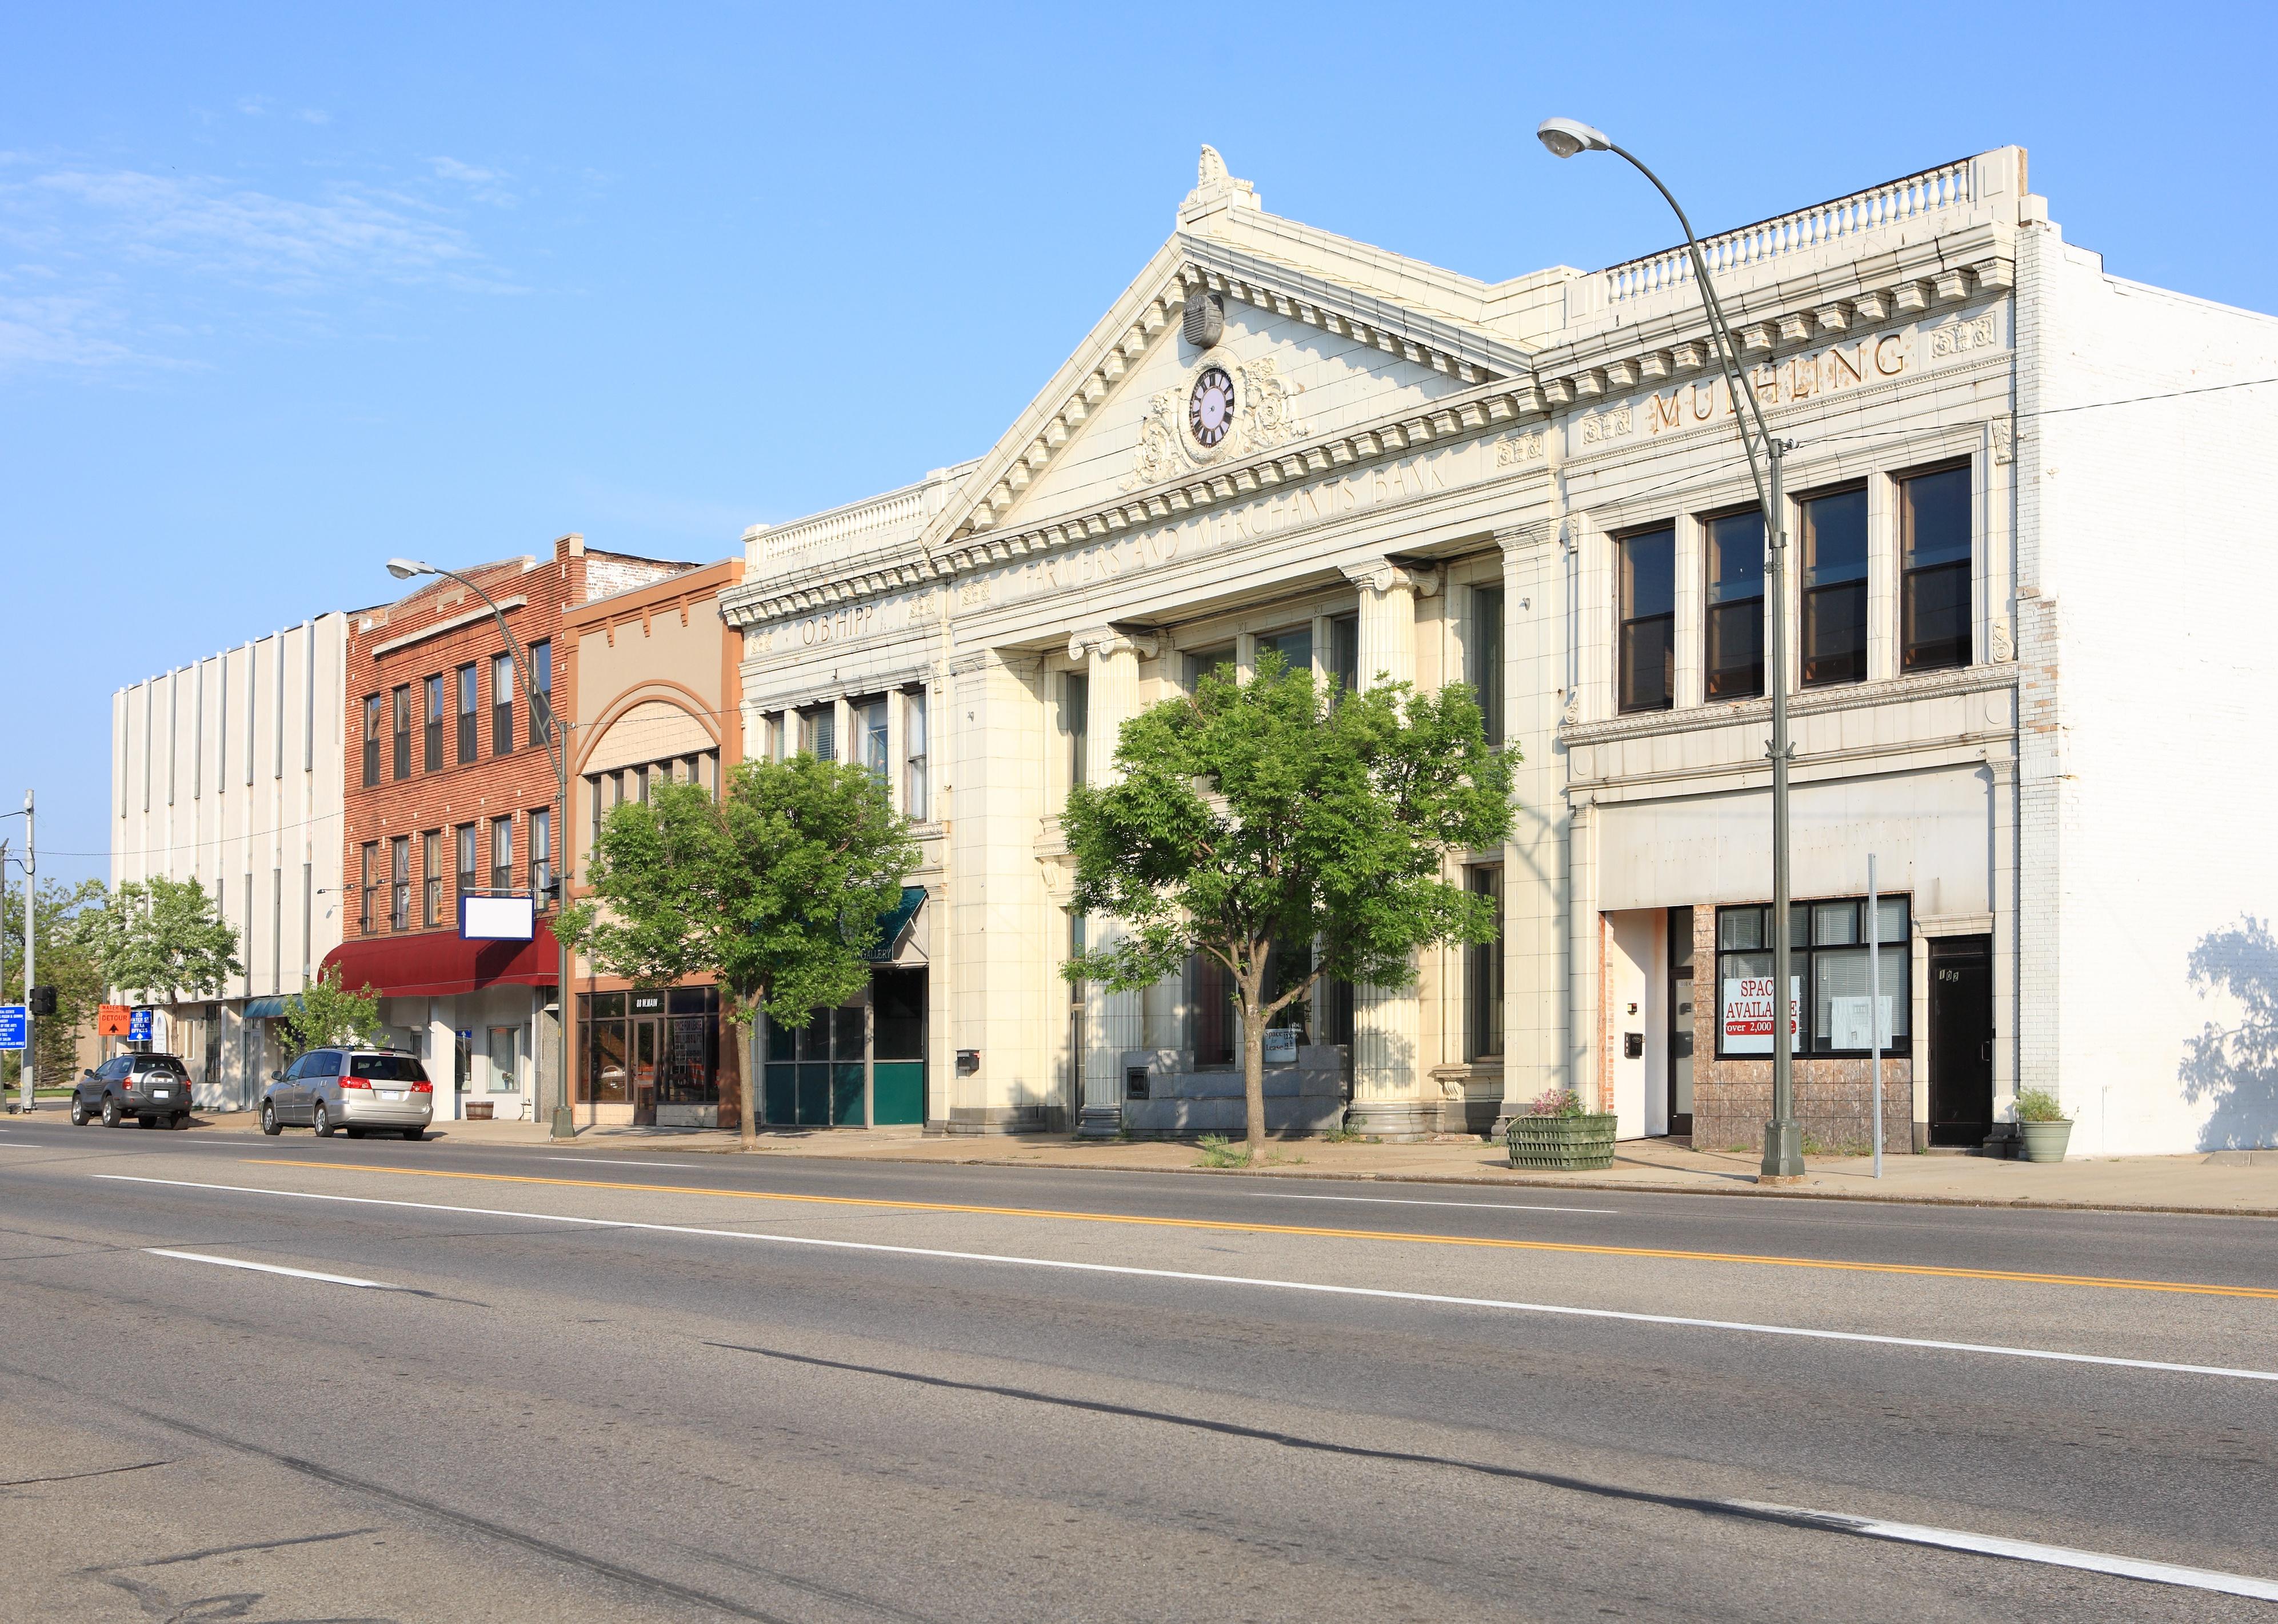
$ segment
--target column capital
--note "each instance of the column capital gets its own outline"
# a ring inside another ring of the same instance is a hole
[[[1438,591],[1441,579],[1437,567],[1398,563],[1388,558],[1380,558],[1342,566],[1342,573],[1356,586],[1380,594],[1398,591],[1409,591],[1419,597],[1431,597]]]
[[[1546,517],[1525,524],[1496,530],[1493,533],[1494,538],[1507,559],[1546,547],[1552,541],[1557,528],[1557,520]]]
[[[1070,635],[1067,652],[1070,660],[1082,660],[1092,654],[1105,658],[1129,652],[1143,659],[1155,659],[1160,645],[1160,637],[1152,633],[1120,629],[1109,624],[1078,629]]]

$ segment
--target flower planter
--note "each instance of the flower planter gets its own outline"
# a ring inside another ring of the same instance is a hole
[[[2024,1159],[2032,1163],[2060,1163],[2065,1160],[2072,1123],[2068,1120],[2027,1121],[2017,1124],[2022,1140]]]
[[[467,1102],[464,1108],[466,1118],[471,1121],[486,1121],[493,1119],[495,1102],[488,1101]]]
[[[1507,1130],[1507,1145],[1511,1168],[1528,1170],[1593,1170],[1609,1168],[1613,1158],[1617,1118],[1612,1113],[1572,1117],[1531,1115],[1511,1117]]]

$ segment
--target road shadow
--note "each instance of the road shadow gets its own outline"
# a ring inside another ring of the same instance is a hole
[[[2185,1097],[2195,1103],[2213,1103],[2213,1112],[2198,1136],[2202,1149],[2247,1149],[2278,1144],[2278,942],[2267,921],[2244,915],[2234,925],[2204,936],[2189,956],[2189,979],[2202,998],[2228,999],[2236,1013],[2236,1024],[2226,1027],[2209,1021],[2187,1043],[2178,1071]]]

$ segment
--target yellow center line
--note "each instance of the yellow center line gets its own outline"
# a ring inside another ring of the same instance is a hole
[[[245,1163],[604,1191],[715,1197],[748,1201],[1358,1240],[1817,1269],[2278,1300],[2278,1288],[1760,1254],[1189,1218],[730,1189],[270,1158],[245,1158]]]

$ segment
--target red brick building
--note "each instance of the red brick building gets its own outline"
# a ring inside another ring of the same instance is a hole
[[[564,612],[689,571],[686,564],[588,550],[575,534],[555,541],[551,559],[524,555],[460,571],[495,599],[528,656],[531,692],[525,692],[489,606],[457,581],[438,577],[392,604],[353,616],[346,659],[347,752],[343,842],[344,942],[325,961],[340,965],[348,987],[373,986],[394,1041],[425,1057],[438,1083],[438,1116],[462,1117],[471,1106],[498,1116],[532,1118],[556,1102],[562,1067],[557,945],[543,911],[530,942],[470,942],[458,934],[462,895],[543,895],[563,847],[548,736],[554,715],[575,716],[574,661],[564,658]]]

